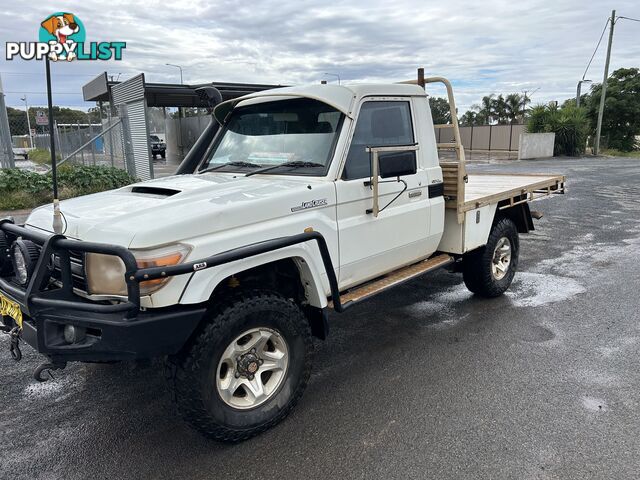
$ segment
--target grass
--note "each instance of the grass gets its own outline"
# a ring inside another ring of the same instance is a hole
[[[621,151],[613,149],[606,149],[602,151],[603,154],[618,157],[625,157],[640,158],[640,150],[628,151],[630,152]]]
[[[29,159],[35,163],[42,165],[51,165],[51,155],[49,150],[37,148],[29,152]],[[55,155],[59,162],[61,158],[60,154]]]

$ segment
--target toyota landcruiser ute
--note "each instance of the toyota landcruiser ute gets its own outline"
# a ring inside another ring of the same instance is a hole
[[[34,374],[39,381],[69,362],[107,362],[164,356],[168,379],[180,413],[192,426],[209,437],[224,441],[242,441],[280,422],[299,400],[311,375],[313,339],[328,337],[330,311],[341,313],[375,295],[441,267],[460,273],[469,290],[483,297],[497,297],[509,288],[518,266],[519,235],[534,229],[530,201],[564,192],[565,178],[561,175],[467,174],[451,86],[445,78],[420,78],[401,84],[287,87],[259,92],[215,105],[213,115],[219,131],[207,129],[198,143],[198,158],[190,171],[113,190],[61,202],[62,228],[52,229],[52,206],[37,207],[22,226],[9,219],[0,220],[0,305],[4,328],[11,336],[11,353],[18,359],[24,341],[48,359]],[[438,145],[424,85],[441,81],[447,88],[453,123],[435,126],[449,131],[450,141]]]

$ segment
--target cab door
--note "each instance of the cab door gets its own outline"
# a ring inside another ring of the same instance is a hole
[[[362,101],[347,156],[340,179],[336,182],[340,261],[339,287],[347,288],[423,258],[429,255],[430,207],[427,172],[418,164],[417,173],[399,177],[406,183],[406,191],[403,183],[393,179],[379,180],[379,206],[381,210],[377,217],[367,211],[372,208],[373,194],[369,184],[371,173],[371,160],[366,148],[376,146],[401,146],[415,144],[415,138],[411,97],[376,98],[370,97]]]

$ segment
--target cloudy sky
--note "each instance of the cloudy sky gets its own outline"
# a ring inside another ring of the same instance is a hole
[[[124,79],[143,71],[150,82],[179,82],[179,72],[165,63],[182,64],[186,83],[225,81],[285,84],[313,83],[325,79],[334,83],[337,79],[324,73],[339,75],[343,82],[392,82],[415,77],[416,67],[424,66],[427,75],[444,75],[453,81],[461,113],[487,94],[535,91],[533,103],[565,99],[575,95],[576,83],[581,77],[613,7],[619,15],[640,18],[640,2],[633,0],[566,1],[562,0],[402,1],[365,0],[334,2],[257,0],[252,2],[177,0],[171,2],[100,0],[31,3],[26,9],[22,2],[3,0],[0,10],[1,42],[14,41],[36,41],[40,22],[54,11],[69,11],[80,17],[86,27],[87,41],[127,41],[123,61],[54,63],[54,104],[84,108],[93,106],[82,101],[81,86],[103,70]],[[20,97],[27,93],[30,105],[46,104],[43,62],[0,60],[0,73],[8,105],[21,106]],[[621,19],[616,23],[611,68],[640,66],[640,23]],[[606,48],[606,35],[586,77],[601,82]]]

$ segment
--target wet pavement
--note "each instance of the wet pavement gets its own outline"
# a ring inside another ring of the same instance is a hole
[[[318,344],[311,383],[297,408],[281,425],[252,440],[238,445],[223,445],[205,439],[184,425],[173,410],[158,364],[71,365],[52,382],[38,385],[30,375],[42,359],[25,346],[25,360],[14,364],[7,350],[0,359],[3,410],[0,416],[0,478],[31,479],[141,478],[250,479],[275,478],[369,479],[376,478],[502,478],[535,479],[638,478],[640,460],[640,161],[629,159],[588,158],[495,162],[471,166],[470,170],[568,174],[568,194],[535,204],[545,214],[531,234],[522,236],[520,270],[510,291],[500,299],[479,300],[466,291],[459,275],[440,272],[406,284],[331,319],[331,338]],[[8,349],[8,339],[1,337],[0,348]]]

